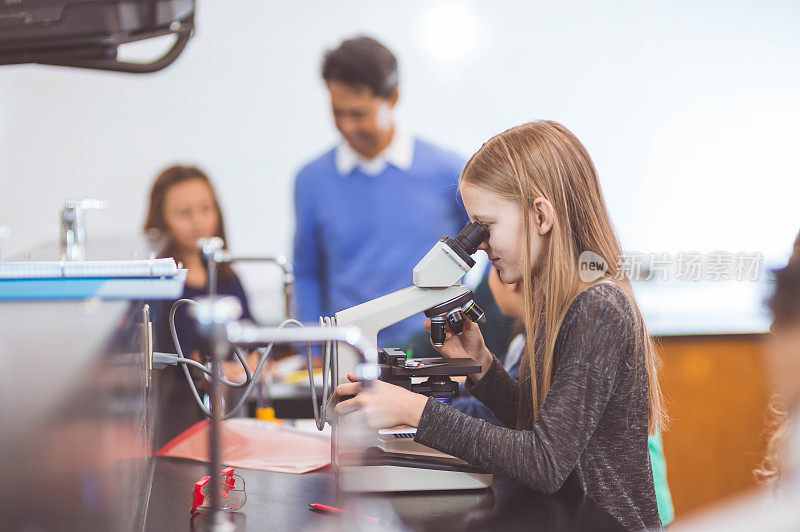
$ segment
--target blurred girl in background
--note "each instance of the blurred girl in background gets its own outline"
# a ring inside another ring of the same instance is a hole
[[[159,239],[162,244],[159,257],[172,257],[189,271],[182,298],[194,299],[208,292],[208,273],[202,262],[197,243],[199,238],[220,237],[227,243],[223,217],[216,193],[208,177],[197,167],[176,165],[163,170],[153,183],[144,230],[149,237]],[[160,443],[164,443],[194,423],[204,418],[191,393],[182,371],[169,368],[160,374],[163,421]],[[160,301],[154,307],[154,331],[155,351],[176,353],[169,325],[169,312],[174,301]],[[176,332],[184,355],[199,360],[197,331],[189,315],[187,306],[183,305],[177,311],[175,317]],[[241,301],[243,312],[242,319],[251,319],[248,301],[241,283],[229,264],[219,264],[217,294],[235,296]],[[200,371],[190,370],[197,376]]]

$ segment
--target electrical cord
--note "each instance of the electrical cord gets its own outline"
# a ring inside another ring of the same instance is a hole
[[[169,318],[170,330],[177,353],[177,359],[179,363],[190,364],[196,367],[199,363],[184,356],[177,334],[175,323],[175,314],[178,308],[185,304],[197,304],[195,300],[183,298],[177,301],[171,307]],[[235,354],[245,370],[246,378],[244,382],[240,383],[229,381],[222,376],[221,382],[227,386],[234,388],[242,388],[248,385],[252,378],[252,374],[247,364],[244,356],[237,346],[232,346]],[[209,375],[214,375],[208,368],[202,370]],[[206,367],[201,364],[202,368]]]
[[[175,313],[180,306],[197,304],[195,300],[183,298],[176,301],[171,307],[169,317],[170,330],[177,354],[154,353],[154,364],[180,364],[195,400],[202,412],[208,417],[212,417],[211,411],[204,405],[187,366],[192,366],[213,377],[213,371],[203,364],[192,359],[185,357],[182,350],[175,325]],[[318,401],[314,376],[310,343],[306,343],[307,366],[312,397],[314,417],[318,430],[323,430],[327,417],[327,406],[328,398],[331,393],[331,357],[334,357],[333,363],[337,365],[336,346],[334,342],[326,342],[323,370],[323,376],[322,403]],[[231,343],[234,353],[244,368],[246,376],[246,380],[238,384],[221,377],[221,382],[225,385],[232,388],[246,388],[235,406],[227,413],[223,415],[222,419],[228,419],[241,408],[253,389],[263,365],[270,354],[274,344],[271,343],[264,348],[259,350],[261,356],[255,370],[251,372],[244,356],[239,348]],[[277,327],[282,328],[289,325],[303,327],[302,323],[294,319],[286,319]],[[334,325],[332,317],[320,318],[320,325],[329,327]]]
[[[179,341],[174,321],[175,313],[179,307],[185,304],[198,304],[192,299],[180,299],[173,304],[170,311],[170,329],[177,353],[175,360],[181,366],[195,400],[202,412],[208,417],[212,417],[211,411],[204,405],[187,366],[200,367],[205,374],[213,375],[213,372],[203,365],[184,356]],[[243,366],[247,377],[243,383],[234,383],[222,377],[221,382],[227,386],[234,388],[245,388],[243,393],[234,407],[222,416],[222,419],[229,419],[240,409],[249,396],[257,380],[252,375],[258,376],[273,347],[271,342],[266,348],[259,350],[261,355],[255,370],[251,373],[244,357],[237,346],[233,346],[235,354]],[[288,325],[303,326],[299,321],[292,319],[287,319],[278,326],[282,328]]]
[[[322,400],[321,405],[317,398],[310,345],[306,344],[307,365],[309,376],[309,382],[312,393],[313,408],[316,426],[319,431],[323,430],[327,417],[327,409],[328,399],[331,392],[330,387],[331,383],[330,374],[331,358],[334,346],[334,342],[326,342],[325,346],[322,378],[323,378]],[[333,318],[327,317],[320,317],[319,322],[321,327],[330,327],[334,325]],[[339,364],[335,359],[332,363]]]

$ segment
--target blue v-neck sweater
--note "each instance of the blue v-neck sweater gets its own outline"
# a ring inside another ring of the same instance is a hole
[[[293,260],[298,315],[301,321],[317,323],[319,316],[332,316],[339,311],[412,285],[412,268],[443,235],[454,237],[468,221],[457,191],[457,180],[463,165],[462,157],[415,138],[413,161],[408,171],[389,164],[379,175],[367,175],[357,167],[348,175],[340,175],[335,165],[335,149],[331,149],[302,168],[297,175],[295,185],[296,228]],[[423,317],[419,315],[388,328],[379,335],[380,347],[404,347],[410,337],[422,330]]]

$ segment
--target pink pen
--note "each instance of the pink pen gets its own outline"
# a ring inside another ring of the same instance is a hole
[[[309,509],[314,511],[321,512],[331,513],[336,514],[340,514],[347,513],[345,510],[338,508],[321,504],[314,503],[312,504],[308,504]],[[379,519],[371,516],[360,515],[359,517],[365,519],[375,522],[379,522]]]

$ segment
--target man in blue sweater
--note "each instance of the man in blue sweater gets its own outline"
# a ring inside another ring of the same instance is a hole
[[[412,268],[443,235],[454,236],[469,220],[458,199],[457,180],[464,163],[459,156],[413,136],[394,121],[393,110],[399,98],[397,60],[387,48],[373,38],[359,37],[346,40],[325,55],[321,73],[330,94],[334,122],[343,139],[339,144],[304,166],[297,174],[295,185],[296,232],[294,243],[294,264],[298,318],[302,321],[315,323],[320,316],[333,316],[336,312],[412,285]],[[421,315],[389,327],[379,335],[380,346],[405,348],[410,337],[421,330],[424,319]]]

